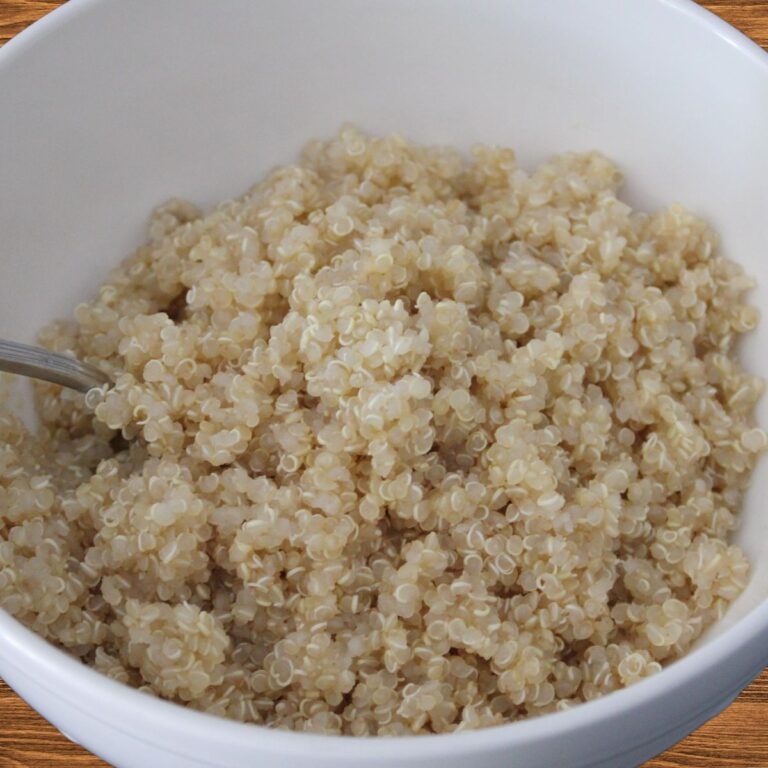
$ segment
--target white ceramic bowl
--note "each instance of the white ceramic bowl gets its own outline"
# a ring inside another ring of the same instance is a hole
[[[478,140],[513,145],[526,164],[561,150],[599,148],[616,159],[627,172],[629,202],[650,207],[678,199],[710,219],[722,234],[727,252],[763,280],[755,300],[768,305],[768,56],[743,36],[687,0],[447,0],[162,0],[72,0],[0,51],[0,233],[0,336],[30,341],[41,324],[72,309],[142,237],[146,213],[171,194],[206,204],[241,192],[272,165],[289,161],[308,137],[329,135],[348,119],[375,133],[398,130],[417,140],[467,145]],[[45,717],[88,748],[121,768],[233,767],[290,768],[459,768],[629,767],[663,750],[723,708],[768,661],[768,522],[762,502],[768,492],[768,475],[760,471],[737,539],[756,564],[750,586],[728,615],[689,656],[648,681],[565,713],[479,732],[445,736],[370,740],[295,734],[232,723],[183,709],[121,686],[81,666],[0,613],[0,674]],[[752,369],[768,376],[767,321],[742,349]]]

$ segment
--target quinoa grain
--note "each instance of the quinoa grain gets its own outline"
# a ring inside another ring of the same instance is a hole
[[[468,162],[452,149],[415,147],[397,136],[376,140],[347,127],[332,141],[310,143],[299,165],[277,169],[245,195],[205,214],[176,200],[155,211],[146,245],[116,271],[94,299],[42,333],[43,344],[107,366],[116,384],[87,399],[46,384],[38,387],[40,431],[31,434],[8,408],[0,412],[0,606],[40,634],[116,680],[221,716],[294,729],[360,735],[445,732],[483,727],[568,707],[643,679],[682,654],[746,586],[749,563],[729,542],[756,457],[768,441],[749,419],[763,384],[743,370],[732,352],[737,336],[755,327],[758,312],[743,302],[752,280],[719,253],[714,232],[678,205],[648,216],[619,201],[620,173],[601,154],[563,155],[526,174],[508,149],[477,147]]]

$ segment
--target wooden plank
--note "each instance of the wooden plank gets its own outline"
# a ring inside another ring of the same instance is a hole
[[[35,21],[62,4],[62,0],[0,0],[0,46]]]
[[[763,47],[768,49],[768,0],[708,0],[699,3],[715,13],[746,34]]]
[[[58,730],[43,719],[0,680],[0,768],[107,768],[107,764],[66,739]]]
[[[728,710],[667,752],[646,764],[645,768],[768,768],[768,675],[768,670],[750,686]],[[22,701],[0,680],[0,768],[105,768],[107,764],[70,742]],[[708,0],[701,3],[744,32],[761,45],[768,48],[768,0]],[[0,45],[60,4],[62,0],[0,0]]]

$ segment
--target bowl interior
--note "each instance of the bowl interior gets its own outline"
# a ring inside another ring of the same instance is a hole
[[[512,145],[526,166],[560,151],[600,149],[618,162],[627,176],[625,199],[648,210],[678,200],[711,221],[721,234],[726,252],[760,279],[754,302],[768,306],[767,228],[768,194],[768,60],[756,49],[735,47],[732,35],[686,0],[596,0],[511,3],[500,0],[335,0],[325,1],[183,0],[125,3],[72,0],[55,22],[44,23],[9,45],[0,58],[0,85],[5,107],[0,112],[0,230],[3,234],[0,289],[0,336],[30,342],[41,324],[70,312],[143,237],[147,212],[172,195],[207,205],[242,192],[271,166],[291,161],[306,139],[329,135],[348,120],[373,133],[400,132],[415,140],[468,146],[476,142]],[[768,595],[768,520],[759,501],[768,493],[768,472],[756,475],[737,538],[755,564],[750,586],[710,637],[743,616]],[[742,346],[749,369],[767,377],[768,320]],[[757,419],[768,424],[768,400],[763,400]]]

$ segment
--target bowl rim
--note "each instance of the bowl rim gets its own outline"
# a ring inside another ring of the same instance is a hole
[[[245,750],[256,746],[287,757],[319,753],[327,757],[370,759],[374,743],[376,758],[429,757],[473,755],[578,732],[586,726],[618,720],[631,711],[682,690],[693,680],[725,663],[729,658],[745,650],[756,636],[768,633],[768,601],[763,601],[718,637],[682,657],[653,676],[621,690],[563,711],[482,729],[444,734],[371,738],[318,734],[283,730],[235,721],[189,708],[140,691],[106,677],[45,640],[0,609],[0,656],[6,664],[79,712],[125,734],[135,736],[135,728],[101,717],[99,711],[82,702],[109,701],[111,708],[139,716],[145,723],[162,722],[165,735],[206,731],[209,739]],[[768,53],[744,34],[693,0],[655,0],[655,4],[687,18],[689,22],[703,26],[768,76]],[[13,37],[0,48],[0,70],[65,25],[109,0],[69,0]],[[169,739],[156,740],[145,731],[142,741],[181,756],[190,756],[181,748],[168,748]],[[722,690],[723,702],[749,681],[742,680],[740,686]],[[600,757],[608,761],[621,752]],[[655,734],[654,743],[664,735]],[[704,715],[708,709],[690,716]]]
[[[691,678],[699,677],[747,649],[753,638],[768,628],[768,603],[764,603],[713,641],[693,651],[655,675],[634,685],[564,711],[481,729],[444,734],[372,737],[341,736],[281,730],[254,724],[244,723],[185,707],[120,683],[87,666],[22,625],[15,619],[0,609],[1,658],[20,675],[32,680],[39,688],[83,715],[125,735],[135,737],[137,724],[162,724],[163,738],[158,740],[146,730],[142,730],[142,742],[181,756],[190,755],[181,747],[169,747],[169,743],[184,744],[184,739],[170,738],[205,731],[208,740],[244,750],[255,747],[286,757],[320,753],[327,757],[369,759],[374,744],[377,758],[465,756],[534,743],[546,738],[574,734],[589,726],[618,720],[628,712],[682,692]],[[93,702],[110,702],[105,711],[125,713],[125,720],[103,715]],[[747,680],[721,692],[724,703],[740,690]],[[691,722],[711,710],[709,706],[688,715]],[[609,760],[625,751],[619,750],[600,759]],[[663,739],[665,733],[655,733],[649,742]],[[670,732],[678,730],[679,724],[671,723]]]

